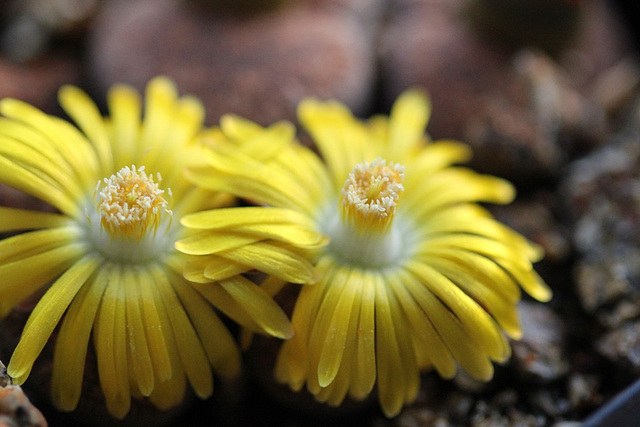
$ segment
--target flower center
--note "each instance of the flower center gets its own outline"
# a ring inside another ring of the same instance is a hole
[[[397,204],[404,189],[402,184],[404,176],[404,169],[403,165],[388,162],[380,157],[370,163],[364,162],[356,165],[348,177],[342,189],[341,204],[341,213],[343,221],[362,233],[373,233],[382,234],[386,233],[395,215]]]
[[[414,245],[409,224],[401,218],[395,221],[398,202],[403,191],[404,166],[379,158],[370,163],[364,162],[355,166],[343,186],[339,207],[334,203],[327,207],[320,218],[321,230],[332,238],[327,251],[342,262],[362,268],[379,269],[393,266],[406,257]],[[336,209],[340,210],[340,217],[335,215]]]
[[[109,178],[104,178],[103,182],[98,182],[96,189],[98,200],[97,206],[102,227],[113,237],[127,238],[135,240],[139,240],[152,229],[155,234],[164,214],[171,216],[172,212],[166,208],[168,203],[162,196],[164,192],[158,185],[162,180],[158,173],[158,183],[154,182],[153,176],[145,174],[144,166],[137,170],[134,164],[131,168],[125,167]]]
[[[173,253],[175,241],[181,227],[172,227],[173,212],[167,209],[168,201],[162,196],[166,193],[160,188],[161,178],[158,173],[156,181],[151,175],[146,174],[144,167],[123,167],[119,172],[98,182],[92,200],[87,200],[85,211],[85,220],[81,224],[88,245],[95,251],[111,261],[124,264],[153,262],[168,254]],[[167,192],[170,196],[172,192],[167,188]]]

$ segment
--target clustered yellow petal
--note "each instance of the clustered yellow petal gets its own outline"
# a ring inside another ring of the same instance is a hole
[[[399,98],[388,117],[375,117],[366,122],[356,119],[343,104],[309,99],[299,105],[298,118],[317,146],[319,155],[297,142],[285,123],[277,123],[265,129],[234,116],[224,117],[219,128],[213,130],[204,138],[211,150],[206,167],[190,168],[189,176],[197,185],[212,190],[228,192],[254,203],[264,205],[263,210],[278,210],[296,220],[285,226],[282,235],[316,231],[330,239],[327,245],[302,244],[292,238],[285,243],[307,249],[316,271],[315,284],[302,287],[291,316],[295,335],[281,346],[275,369],[276,378],[296,391],[305,388],[320,401],[339,406],[347,395],[356,400],[364,399],[377,387],[380,404],[386,416],[396,416],[404,404],[414,400],[418,392],[421,372],[433,368],[444,378],[452,378],[460,367],[477,380],[488,381],[493,375],[493,362],[503,362],[511,355],[507,337],[520,338],[517,308],[521,288],[535,298],[546,302],[552,294],[531,265],[542,257],[541,249],[494,219],[478,202],[509,203],[516,194],[511,184],[499,178],[480,174],[454,164],[469,160],[469,146],[450,140],[430,141],[424,134],[431,107],[424,93],[410,89]],[[204,223],[194,236],[202,235],[208,227]],[[189,215],[182,222],[192,228]]]
[[[179,97],[171,81],[158,77],[148,84],[144,109],[139,95],[129,87],[117,85],[108,94],[109,117],[103,117],[94,103],[77,87],[63,87],[59,101],[76,126],[12,98],[0,102],[0,181],[52,205],[54,213],[0,206],[0,231],[15,234],[0,241],[0,317],[6,316],[16,305],[43,290],[7,367],[17,384],[24,382],[53,332],[57,329],[52,376],[52,400],[61,410],[73,410],[79,401],[89,343],[93,343],[99,378],[109,412],[119,419],[129,413],[131,398],[147,398],[161,410],[181,403],[188,383],[198,397],[207,398],[213,391],[213,372],[232,377],[240,371],[239,347],[217,313],[222,312],[249,331],[285,338],[275,365],[275,378],[298,391],[304,387],[320,401],[339,406],[346,397],[363,400],[376,389],[383,412],[391,418],[418,395],[421,373],[432,368],[445,378],[453,378],[460,368],[476,379],[486,381],[493,376],[493,362],[503,362],[511,356],[508,339],[521,337],[517,308],[522,289],[541,302],[551,299],[551,292],[531,266],[543,256],[540,248],[493,218],[479,203],[510,203],[516,194],[509,182],[456,165],[470,159],[470,147],[452,140],[432,141],[424,134],[431,110],[427,96],[415,89],[403,93],[388,115],[359,121],[340,102],[305,99],[298,108],[299,121],[316,145],[318,153],[296,141],[296,128],[286,121],[264,127],[235,116],[223,116],[218,127],[203,130],[204,110],[197,98]],[[288,283],[302,284],[290,321],[272,298]]]
[[[99,379],[109,413],[120,419],[129,413],[131,398],[147,398],[162,410],[182,403],[188,383],[198,397],[205,398],[213,393],[213,372],[230,378],[240,371],[240,352],[233,336],[218,315],[218,310],[252,331],[283,337],[292,336],[290,320],[265,290],[242,275],[263,265],[270,276],[266,283],[289,281],[304,283],[314,274],[311,263],[282,246],[284,220],[273,210],[274,232],[264,223],[264,216],[236,215],[231,196],[198,188],[185,178],[185,168],[203,166],[203,147],[198,141],[203,130],[204,106],[191,96],[178,97],[174,84],[165,78],[154,78],[147,86],[145,106],[135,90],[124,85],[113,86],[108,95],[109,116],[104,117],[90,98],[77,87],[63,87],[58,95],[61,105],[77,125],[44,113],[19,100],[1,99],[0,103],[0,181],[52,205],[53,213],[0,206],[0,232],[14,234],[0,241],[0,317],[6,316],[15,306],[30,297],[43,293],[31,315],[6,370],[18,385],[27,380],[34,364],[52,334],[57,329],[51,383],[52,402],[63,411],[74,410],[80,399],[87,351],[95,351]],[[180,223],[185,215],[207,212],[192,221],[215,221],[218,227],[201,239]],[[308,232],[295,243],[324,239],[320,234]],[[273,266],[289,258],[295,260],[288,270],[281,271]],[[202,241],[217,243],[201,254]],[[205,267],[206,277],[188,273]],[[183,239],[184,252],[176,250],[177,240]]]

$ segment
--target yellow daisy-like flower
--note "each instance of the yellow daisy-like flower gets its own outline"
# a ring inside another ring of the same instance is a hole
[[[131,397],[146,396],[161,409],[181,403],[188,383],[201,399],[211,395],[213,388],[212,370],[224,376],[236,375],[240,368],[239,350],[235,341],[214,310],[214,306],[249,329],[285,338],[293,334],[288,318],[264,290],[239,274],[254,269],[243,265],[257,251],[265,264],[284,259],[296,272],[267,270],[284,280],[302,282],[313,280],[311,263],[281,247],[248,220],[240,228],[233,207],[213,210],[223,225],[202,238],[216,247],[210,256],[184,255],[173,247],[178,239],[189,239],[189,232],[180,223],[184,215],[211,208],[229,206],[231,197],[197,188],[184,178],[184,168],[201,164],[202,146],[196,142],[203,126],[204,112],[201,102],[191,97],[178,98],[174,85],[166,79],[158,78],[149,82],[143,121],[140,96],[128,86],[115,86],[108,94],[110,117],[103,118],[95,104],[77,87],[63,87],[60,92],[60,103],[79,128],[12,98],[0,102],[0,182],[41,199],[58,210],[56,214],[0,206],[0,232],[27,231],[0,241],[0,318],[6,316],[13,307],[49,285],[30,316],[8,366],[8,373],[19,385],[26,380],[38,355],[60,321],[54,354],[52,377],[52,401],[62,410],[74,410],[79,400],[89,339],[93,335],[98,371],[108,410],[119,419],[129,412]],[[223,264],[228,260],[230,266],[205,284],[184,279],[185,268],[205,262]],[[262,251],[245,248],[247,241],[261,246]]]
[[[423,133],[430,113],[428,99],[416,90],[404,93],[395,104],[389,118],[377,117],[364,123],[354,118],[344,106],[335,102],[304,101],[299,108],[299,119],[319,148],[324,164],[315,153],[285,136],[271,146],[264,143],[264,134],[275,132],[273,128],[265,129],[230,116],[221,121],[221,128],[209,135],[215,146],[207,168],[195,168],[191,173],[192,179],[204,188],[228,191],[246,199],[303,214],[302,228],[311,220],[316,230],[330,237],[330,244],[316,252],[314,261],[320,277],[316,283],[302,288],[293,312],[294,337],[283,344],[277,360],[276,377],[297,391],[305,386],[319,400],[338,406],[348,393],[354,400],[367,397],[376,385],[383,412],[390,417],[397,414],[404,404],[415,399],[419,389],[420,372],[433,367],[443,378],[453,378],[459,366],[476,379],[488,381],[493,375],[493,361],[504,362],[511,354],[506,336],[517,338],[521,336],[516,307],[521,295],[520,287],[539,301],[547,301],[552,293],[531,267],[542,255],[540,249],[497,221],[475,202],[509,203],[514,197],[514,188],[506,181],[451,165],[469,159],[469,147],[454,141],[428,141]]]

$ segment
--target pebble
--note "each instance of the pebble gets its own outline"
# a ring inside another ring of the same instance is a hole
[[[58,90],[62,85],[71,84],[78,85],[80,78],[80,65],[78,60],[67,54],[52,52],[26,63],[18,63],[0,55],[0,99],[7,97],[17,98],[49,113],[54,113],[58,114],[61,110],[57,101]]]
[[[513,390],[508,389],[489,400],[480,400],[472,411],[470,418],[469,424],[474,427],[515,426],[529,426],[531,427],[544,426],[548,424],[547,420],[543,415],[529,414],[518,409],[517,404],[519,400],[518,394]]]
[[[537,383],[549,383],[563,377],[568,373],[569,365],[566,353],[565,342],[566,333],[565,326],[561,318],[547,305],[525,301],[521,301],[518,308],[523,334],[521,340],[512,342],[513,357],[512,362],[518,375],[526,381]]]
[[[40,411],[36,407],[32,405],[28,398],[23,391],[21,387],[11,384],[11,380],[6,373],[6,369],[3,363],[0,361],[0,427],[46,427],[48,423]]]
[[[469,1],[412,0],[399,2],[400,6],[391,9],[391,15],[381,40],[381,66],[383,98],[388,105],[405,88],[416,85],[424,88],[432,95],[433,113],[428,130],[433,137],[463,139],[474,148],[474,166],[479,170],[506,177],[518,183],[527,183],[556,177],[559,168],[577,153],[598,144],[606,130],[604,109],[589,99],[588,91],[582,89],[583,81],[574,81],[574,75],[565,71],[554,58],[523,46],[517,49],[486,38],[474,27],[467,9]],[[592,70],[601,70],[600,55],[582,54],[575,46],[572,57],[587,57]],[[611,45],[607,55],[622,56],[617,45]],[[617,32],[618,28],[612,23],[608,32]],[[576,46],[587,46],[580,41]]]
[[[618,370],[623,372],[627,371],[635,376],[640,375],[640,319],[635,321],[626,323],[618,328],[605,333],[596,341],[595,346],[596,350],[604,357],[615,364]]]
[[[640,299],[640,290],[637,285],[640,281],[640,177],[640,145],[636,142],[640,131],[632,126],[631,130],[625,131],[612,139],[608,145],[571,165],[570,172],[562,185],[567,208],[573,224],[572,240],[578,254],[575,270],[576,289],[584,309],[590,313],[596,313],[604,325],[613,326],[631,317],[637,310],[628,303]]]
[[[599,375],[591,374],[575,373],[570,376],[567,384],[568,396],[569,402],[573,410],[577,410],[592,409],[602,403],[602,397],[599,391],[601,381]]]
[[[216,123],[222,114],[235,113],[265,125],[283,119],[295,120],[295,109],[300,100],[309,96],[338,99],[360,115],[369,109],[375,72],[374,36],[380,1],[338,0],[326,2],[283,2],[281,7],[268,11],[242,14],[226,14],[206,7],[205,2],[177,2],[173,0],[142,0],[134,2],[108,2],[96,19],[89,45],[89,68],[94,88],[101,100],[109,86],[116,82],[125,82],[141,89],[151,77],[161,74],[173,78],[182,93],[193,93],[204,102],[209,123]]]

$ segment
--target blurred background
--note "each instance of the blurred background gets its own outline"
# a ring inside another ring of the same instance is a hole
[[[431,94],[433,112],[428,131],[431,137],[462,139],[474,148],[473,168],[512,180],[520,193],[514,205],[490,209],[499,218],[545,248],[547,257],[536,267],[555,292],[549,305],[524,300],[520,309],[525,338],[513,344],[513,360],[497,369],[494,381],[483,385],[461,375],[449,383],[425,372],[418,400],[393,420],[385,419],[374,402],[348,403],[337,409],[316,404],[305,394],[291,393],[271,380],[272,361],[278,342],[258,339],[245,355],[246,369],[242,378],[232,383],[217,382],[213,398],[204,402],[194,400],[168,413],[157,413],[141,402],[122,423],[115,423],[103,410],[89,358],[82,404],[71,415],[59,414],[48,405],[48,371],[46,350],[24,390],[52,425],[286,425],[438,426],[577,425],[640,376],[640,66],[637,49],[640,38],[640,16],[629,0],[0,0],[0,98],[17,97],[55,115],[63,115],[55,100],[59,86],[72,83],[88,91],[103,109],[107,90],[113,83],[128,83],[142,91],[150,77],[164,74],[175,81],[181,94],[191,93],[204,101],[208,125],[215,125],[223,113],[236,113],[265,125],[281,119],[294,121],[297,102],[308,96],[339,99],[361,117],[387,112],[392,102],[405,88],[420,86]],[[0,359],[6,362],[25,315],[17,314],[0,323]],[[17,197],[5,188],[0,191],[0,205],[13,204]]]

